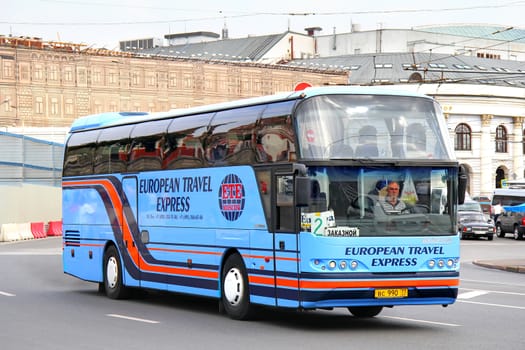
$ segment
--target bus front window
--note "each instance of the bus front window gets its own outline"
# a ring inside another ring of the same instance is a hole
[[[454,202],[456,196],[453,169],[447,168],[413,167],[387,167],[379,169],[370,167],[308,167],[312,177],[311,204],[302,210],[303,230],[313,230],[312,222],[318,217],[323,219],[323,227],[319,227],[315,233],[321,235],[328,235],[333,232],[343,235],[347,232],[353,232],[357,236],[412,236],[455,235],[453,216],[454,206],[450,204]]]

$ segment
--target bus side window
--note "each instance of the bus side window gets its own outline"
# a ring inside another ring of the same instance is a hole
[[[208,126],[214,114],[209,112],[208,114],[196,115],[185,117],[175,118],[170,125],[168,129],[167,142],[164,152],[163,163],[163,169],[172,169],[183,168],[202,167],[206,166],[204,151],[204,145],[205,139],[208,133]]]
[[[67,142],[66,152],[64,157],[63,174],[65,176],[72,176],[89,175],[93,174],[93,160],[97,137],[100,131],[98,130],[79,133],[73,133],[70,137]]]
[[[272,190],[271,171],[268,169],[261,170],[257,168],[256,172],[257,182],[259,186],[259,190],[268,227],[271,227],[271,200]]]
[[[296,158],[295,134],[290,115],[295,102],[291,101],[272,104],[263,112],[262,119],[258,126],[257,130],[256,151],[257,149],[256,159],[257,163],[276,162],[283,162],[294,161]]]
[[[294,228],[295,212],[295,208],[293,204],[294,192],[294,179],[292,175],[278,175],[276,178],[276,195],[277,201],[276,229],[278,231],[282,231],[293,232]]]
[[[257,105],[218,112],[214,117],[210,126],[211,133],[206,142],[206,156],[208,161],[213,164],[226,164],[230,165],[251,164],[255,163],[255,127],[265,105]]]
[[[129,137],[132,139],[128,161],[128,171],[139,171],[158,170],[162,169],[163,156],[165,147],[167,126],[172,121],[167,119],[136,124]]]
[[[97,147],[95,152],[94,169],[95,173],[99,174],[108,173],[125,172],[127,167],[129,147],[130,142],[129,137],[130,132],[133,126],[131,125],[119,126],[121,127],[103,129],[98,138]]]

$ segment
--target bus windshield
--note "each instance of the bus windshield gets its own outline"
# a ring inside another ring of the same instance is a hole
[[[441,113],[437,103],[429,99],[398,96],[370,95],[325,95],[311,98],[301,103],[296,112],[301,155],[303,159],[379,158],[384,159],[455,159],[449,139],[444,137],[448,134],[443,118],[435,116]]]
[[[449,206],[449,196],[452,201],[454,193],[452,169],[423,167],[358,167],[310,166],[309,171],[312,177],[311,201],[309,207],[303,208],[302,217],[303,230],[310,231],[318,235],[329,235],[333,231],[334,235],[353,236],[421,236],[454,235],[453,206]],[[324,220],[315,220],[324,216]]]

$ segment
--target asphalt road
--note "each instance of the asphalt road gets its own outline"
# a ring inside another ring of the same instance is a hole
[[[129,300],[119,301],[111,300],[98,293],[96,284],[78,280],[62,273],[61,258],[61,237],[38,240],[0,244],[0,349],[10,350],[109,349],[266,349],[469,349],[525,349],[525,274],[483,268],[472,263],[475,259],[516,259],[525,255],[525,241],[496,238],[491,242],[482,240],[462,241],[462,264],[460,294],[457,303],[446,308],[439,306],[413,306],[385,309],[378,317],[366,320],[354,318],[344,309],[329,311],[322,310],[299,313],[269,309],[263,310],[257,320],[248,322],[234,321],[219,313],[216,301],[201,298],[161,293],[142,293]]]

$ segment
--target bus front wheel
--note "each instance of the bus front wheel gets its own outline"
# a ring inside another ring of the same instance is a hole
[[[249,319],[252,315],[252,310],[253,308],[250,302],[249,290],[247,274],[244,264],[240,255],[234,254],[227,258],[223,268],[221,288],[221,301],[225,311],[232,319],[241,320]]]
[[[128,292],[127,288],[123,284],[123,276],[122,278],[123,270],[121,264],[120,256],[115,246],[109,246],[105,252],[103,260],[104,262],[104,272],[103,276],[104,280],[104,289],[107,296],[112,299],[122,299],[128,297]]]
[[[373,317],[377,315],[382,311],[383,307],[381,306],[367,306],[365,307],[349,307],[348,309],[353,316],[361,318],[368,318]]]

